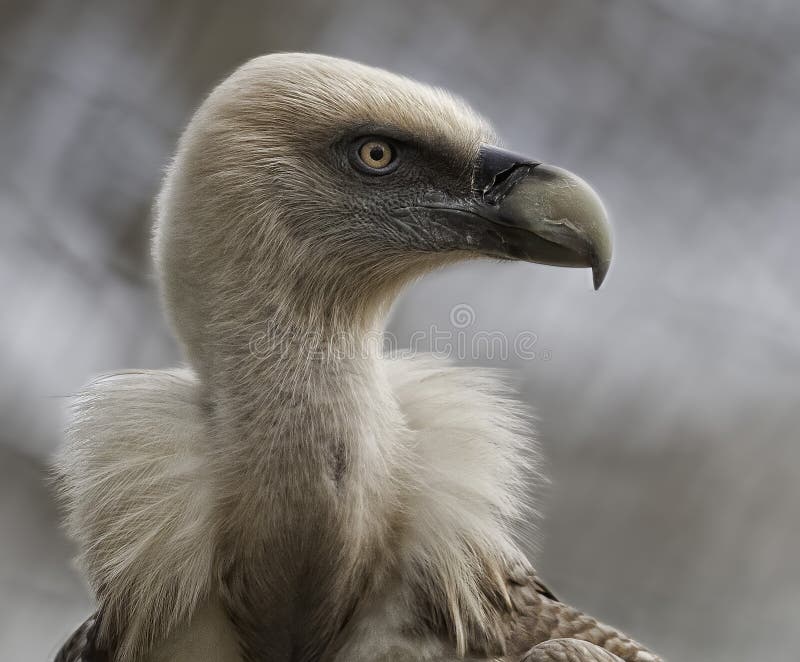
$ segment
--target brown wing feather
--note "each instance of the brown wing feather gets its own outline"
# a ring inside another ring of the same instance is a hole
[[[660,662],[660,659],[641,645],[615,629],[602,623],[557,599],[531,568],[517,568],[509,579],[508,588],[512,606],[509,616],[507,646],[507,660],[518,660],[535,646],[548,642],[546,646],[539,649],[543,653],[553,647],[553,653],[571,648],[569,643],[550,641],[566,639],[579,640],[593,644],[617,656],[626,662]],[[551,659],[602,660],[602,651],[596,651],[601,657],[588,655],[584,658],[579,655],[579,646],[571,645],[575,652],[566,657]],[[532,656],[531,660],[551,658]]]
[[[98,610],[82,623],[63,645],[54,658],[54,662],[110,662],[111,658],[110,652],[106,648],[99,645],[98,638],[98,633],[100,621],[100,612]]]
[[[593,644],[579,640],[570,638],[551,640],[538,645],[522,658],[521,662],[621,662],[621,658],[608,651]]]

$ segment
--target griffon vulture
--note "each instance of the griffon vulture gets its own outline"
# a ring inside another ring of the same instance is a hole
[[[589,186],[571,173],[497,148],[493,129],[461,101],[441,90],[353,62],[310,54],[273,54],[248,62],[215,89],[198,110],[182,137],[158,198],[154,253],[167,314],[188,358],[186,369],[126,372],[99,378],[79,395],[58,471],[71,534],[99,606],[56,656],[60,662],[177,662],[519,660],[658,660],[631,639],[562,603],[540,581],[513,539],[512,528],[525,511],[523,492],[531,461],[525,414],[492,374],[423,357],[389,358],[380,355],[380,332],[390,305],[404,285],[428,271],[459,260],[485,256],[591,269],[598,288],[611,261],[610,229],[601,203]]]

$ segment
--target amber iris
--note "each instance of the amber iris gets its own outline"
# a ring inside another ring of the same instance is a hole
[[[361,145],[358,151],[359,158],[365,166],[372,169],[379,170],[387,167],[393,161],[394,155],[392,147],[386,142],[381,140],[371,139]]]

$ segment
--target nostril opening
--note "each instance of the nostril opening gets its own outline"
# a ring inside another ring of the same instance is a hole
[[[536,166],[532,164],[524,163],[516,163],[510,167],[495,174],[492,179],[483,189],[480,193],[484,202],[491,205],[498,205],[502,200],[511,190],[520,179],[528,175]]]
[[[487,187],[487,189],[502,184],[511,174],[515,170],[517,166],[515,165],[505,170],[500,172],[494,177],[492,182]]]

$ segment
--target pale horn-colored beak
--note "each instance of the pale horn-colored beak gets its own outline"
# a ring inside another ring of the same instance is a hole
[[[516,230],[509,239],[514,257],[542,264],[573,267],[588,267],[592,269],[595,290],[600,287],[608,271],[612,256],[612,235],[610,222],[600,198],[584,180],[565,169],[536,162],[495,147],[486,145],[481,148],[473,183],[475,211],[497,225]]]

